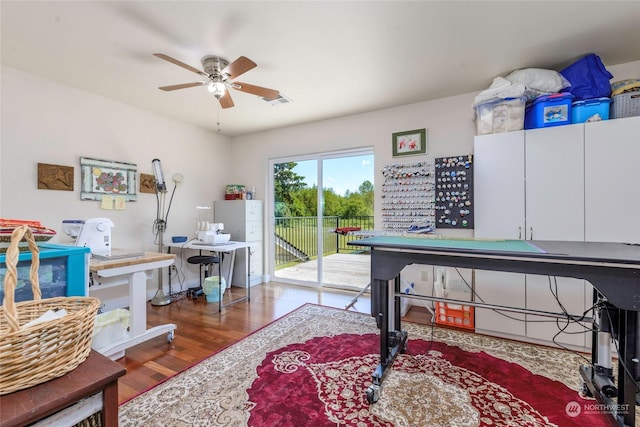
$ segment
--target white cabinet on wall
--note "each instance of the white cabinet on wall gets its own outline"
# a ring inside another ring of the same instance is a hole
[[[475,212],[474,217],[476,238],[491,238],[522,239],[525,228],[525,192],[524,131],[477,136],[474,145],[474,196]],[[476,297],[486,303],[525,307],[525,275],[481,270],[477,270],[475,275]],[[475,312],[475,326],[477,331],[499,335],[526,336],[525,315],[517,313],[502,312],[477,308]]]
[[[476,198],[475,233],[476,238],[493,238],[584,241],[584,161],[583,124],[552,128],[479,136],[475,138],[474,153],[475,168],[474,181]],[[549,312],[560,311],[556,297],[570,314],[580,315],[585,311],[587,286],[583,280],[542,276],[478,271],[476,275],[477,294],[487,303],[514,305]],[[540,316],[503,313],[479,308],[476,312],[476,329],[480,332],[522,338],[532,341],[549,343],[553,341],[578,348],[587,346],[586,334],[560,333],[554,319]],[[581,325],[571,324],[565,332],[579,332],[583,329]]]
[[[525,239],[530,240],[584,241],[584,160],[583,125],[568,125],[556,127],[532,130],[525,133],[525,200],[526,212],[525,216],[526,228]]]
[[[225,232],[231,234],[231,240],[251,243],[250,248],[251,255],[249,264],[246,255],[246,251],[242,250],[237,251],[233,276],[233,285],[246,286],[248,268],[250,272],[250,286],[262,283],[263,279],[263,247],[262,243],[263,235],[263,224],[262,201],[254,200],[225,200],[214,202],[214,222],[219,223],[224,223]]]
[[[640,244],[640,190],[640,116],[599,122],[480,136],[476,137],[474,147],[475,237],[480,238],[519,238],[541,240],[573,240],[622,242]],[[582,280],[494,272],[476,271],[476,292],[485,302],[499,304],[503,303],[546,311],[559,311],[554,292],[569,313],[578,315],[591,306],[593,287]],[[538,322],[549,318],[526,315],[526,323],[513,320],[519,314],[500,315],[490,310],[476,309],[476,330],[484,333],[547,343],[552,340],[578,348],[588,348],[591,338],[585,334],[559,334],[554,322]],[[580,325],[574,325],[568,330],[581,331]]]
[[[517,131],[490,135],[476,136],[474,146],[474,201],[475,209],[474,218],[481,218],[481,224],[475,224],[475,237],[480,238],[489,238],[494,237],[510,239],[522,239],[525,228],[525,195],[524,131]]]
[[[640,117],[627,118],[591,123],[585,126],[585,240],[590,241],[608,241],[640,244]]]
[[[525,133],[525,168],[526,240],[541,240],[584,241],[584,125],[570,125],[551,128],[531,130]],[[590,305],[586,305],[586,294],[592,295],[589,285],[583,280],[569,278],[534,275],[526,275],[526,305],[527,309],[556,312],[562,311],[556,297],[568,313],[580,317]],[[563,319],[558,321],[561,328],[567,327],[561,332],[555,320],[548,317],[527,315],[526,337],[534,340],[551,341],[575,346],[581,348],[586,346],[588,335],[583,324],[568,323]]]

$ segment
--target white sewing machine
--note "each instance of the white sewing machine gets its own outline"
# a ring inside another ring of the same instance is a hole
[[[114,226],[113,222],[109,219],[105,218],[92,218],[84,221],[80,220],[63,220],[63,230],[67,235],[76,240],[76,246],[85,247],[89,247],[92,255],[100,257],[111,257],[111,230]]]
[[[224,228],[224,223],[206,223],[204,227],[198,227],[200,228],[205,228],[197,230],[197,238],[200,243],[207,244],[222,244],[228,242],[230,239],[230,234],[221,233]]]

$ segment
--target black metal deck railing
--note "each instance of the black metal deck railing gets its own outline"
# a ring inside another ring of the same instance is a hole
[[[276,248],[275,267],[297,261],[304,261],[316,257],[318,253],[318,217],[277,217],[275,224],[275,236]],[[373,231],[373,216],[360,216],[352,218],[342,218],[335,216],[322,217],[321,224],[321,235],[323,246],[323,251],[325,255],[333,253],[363,251],[368,249],[363,247],[346,246],[348,241],[359,239],[357,235],[335,233],[336,229],[345,228],[359,228],[363,231]]]

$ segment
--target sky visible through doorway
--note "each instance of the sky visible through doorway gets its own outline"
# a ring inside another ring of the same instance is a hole
[[[344,195],[347,190],[352,193],[357,192],[360,185],[366,180],[374,184],[374,163],[373,155],[357,156],[325,159],[323,165],[323,184],[324,188],[332,188],[335,194]],[[310,188],[317,184],[317,160],[306,160],[304,161],[298,161],[294,171],[299,175],[305,177],[305,182]]]

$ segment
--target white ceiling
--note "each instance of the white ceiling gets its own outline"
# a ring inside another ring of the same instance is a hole
[[[559,70],[585,54],[596,51],[608,66],[640,59],[640,1],[513,1],[509,2],[457,1],[258,1],[1,1],[2,64],[215,131],[233,136],[487,89],[493,78],[519,68],[539,67]],[[235,108],[220,110],[216,99],[202,86],[164,93],[156,87],[202,80],[198,75],[151,55],[158,51],[200,69],[202,56],[216,54],[232,61],[243,54],[259,65],[240,77],[240,81],[279,90],[294,102],[273,107],[257,96],[232,90]]]

